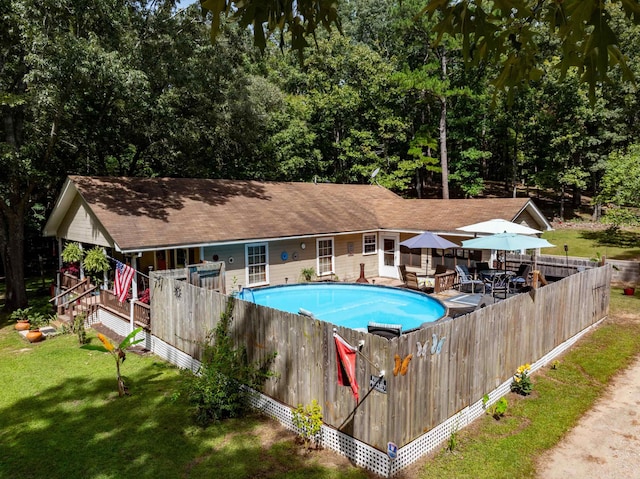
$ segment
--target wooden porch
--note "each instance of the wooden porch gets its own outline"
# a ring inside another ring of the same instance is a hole
[[[81,279],[65,273],[61,278],[61,287],[59,292],[49,300],[56,308],[58,319],[71,325],[79,314],[85,314],[87,318],[94,314],[101,308],[109,311],[127,321],[131,319],[131,304],[130,300],[120,303],[112,291],[100,289],[90,283],[88,278]],[[147,330],[151,330],[150,306],[137,300],[133,302],[133,318],[134,324]]]

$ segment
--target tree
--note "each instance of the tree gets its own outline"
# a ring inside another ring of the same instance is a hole
[[[601,189],[597,199],[604,204],[611,204],[617,207],[636,207],[640,206],[640,144],[633,144],[628,149],[621,151],[614,151],[609,156],[605,172],[601,181]]]
[[[39,232],[42,228],[44,206],[50,207],[67,174],[147,176],[154,175],[255,178],[272,169],[262,152],[263,137],[267,136],[271,113],[285,107],[283,96],[259,74],[259,62],[246,61],[252,50],[247,32],[228,26],[214,47],[206,36],[207,29],[195,8],[176,14],[172,1],[161,2],[102,0],[90,4],[68,0],[13,0],[0,4],[0,115],[0,168],[0,250],[7,286],[5,308],[11,310],[26,305],[24,260],[25,228],[29,225]]]
[[[462,37],[463,56],[467,61],[477,64],[490,60],[501,65],[501,70],[495,80],[496,85],[511,92],[525,83],[541,77],[539,44],[551,41],[556,44],[560,58],[556,66],[564,75],[570,68],[575,68],[583,81],[589,85],[592,98],[598,84],[608,80],[611,69],[619,67],[628,81],[632,78],[618,38],[612,27],[612,10],[620,10],[627,21],[640,25],[640,3],[636,0],[560,0],[554,1],[526,0],[498,0],[491,2],[479,0],[425,0],[424,14],[432,16],[438,14],[437,33]],[[212,13],[211,34],[214,39],[221,29],[221,16],[238,20],[242,26],[252,26],[255,44],[264,50],[269,36],[278,31],[281,46],[285,45],[285,32],[291,36],[291,48],[301,53],[308,44],[307,37],[315,37],[318,26],[342,30],[336,0],[306,0],[295,2],[287,2],[280,0],[201,0],[202,8]]]
[[[24,280],[24,245],[26,220],[35,206],[45,198],[46,192],[64,167],[56,158],[56,151],[61,142],[64,149],[76,149],[76,144],[63,133],[63,126],[70,118],[75,93],[80,82],[76,64],[88,56],[94,39],[89,33],[109,30],[110,38],[117,37],[116,24],[97,22],[91,11],[77,4],[65,8],[53,2],[38,2],[13,0],[2,4],[0,24],[2,48],[0,55],[0,110],[3,121],[1,125],[0,164],[3,174],[0,178],[0,250],[6,277],[6,309],[11,310],[24,306],[27,302]],[[112,14],[127,15],[125,9]]]

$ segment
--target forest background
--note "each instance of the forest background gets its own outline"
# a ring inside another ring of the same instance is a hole
[[[639,14],[631,21],[617,2],[606,3],[607,24],[621,47],[630,46],[625,64],[612,62],[605,79],[585,79],[584,69],[557,69],[561,56],[556,39],[540,23],[528,22],[535,35],[535,68],[525,81],[504,85],[504,68],[489,61],[468,62],[469,45],[453,36],[437,40],[437,17],[415,16],[425,7],[425,0],[341,0],[338,4],[342,34],[316,29],[314,39],[307,48],[280,48],[280,38],[275,34],[257,49],[255,32],[234,22],[221,24],[215,43],[211,41],[211,15],[203,16],[199,5],[177,8],[175,0],[160,1],[132,0],[9,0],[0,4],[0,206],[0,253],[7,290],[7,310],[26,305],[25,265],[51,253],[38,250],[42,228],[66,175],[167,176],[350,183],[376,182],[406,197],[477,197],[485,195],[513,196],[517,190],[553,192],[559,206],[548,214],[562,219],[588,195],[595,220],[604,209],[615,224],[637,224],[637,207],[640,201],[640,97],[628,73],[640,79],[640,59],[632,49],[640,43]],[[520,51],[519,41],[512,41],[515,53]]]

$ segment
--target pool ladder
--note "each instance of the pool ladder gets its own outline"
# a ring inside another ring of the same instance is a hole
[[[241,299],[246,300],[244,301],[249,301],[249,300],[245,292],[249,292],[251,295],[251,302],[255,303],[255,298],[253,290],[250,288],[245,288],[243,287],[241,291]]]

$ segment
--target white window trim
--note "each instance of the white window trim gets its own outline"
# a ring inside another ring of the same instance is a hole
[[[268,243],[264,242],[262,243],[255,243],[245,244],[245,275],[247,287],[263,286],[269,284],[269,247]],[[248,251],[249,247],[259,247],[264,245],[265,249],[265,281],[257,283],[250,283],[249,270],[249,264]]]
[[[324,237],[320,238],[316,238],[316,273],[318,277],[332,275],[335,273],[335,242],[334,237]],[[321,241],[327,241],[330,240],[332,245],[331,264],[331,271],[320,273],[320,266],[319,243]]]
[[[375,233],[364,233],[362,237],[362,254],[363,256],[368,255],[376,255],[378,252],[378,235]],[[373,244],[374,248],[372,252],[366,252],[365,249],[365,237],[367,237],[368,236],[373,236],[375,239],[375,243]]]

